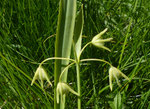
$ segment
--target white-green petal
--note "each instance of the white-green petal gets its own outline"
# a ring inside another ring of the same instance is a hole
[[[112,91],[113,86],[112,85],[113,77],[112,72],[109,72],[109,80],[110,90]]]
[[[94,41],[100,38],[107,30],[107,28],[105,29],[101,32],[95,36],[93,36],[95,37],[91,40]]]

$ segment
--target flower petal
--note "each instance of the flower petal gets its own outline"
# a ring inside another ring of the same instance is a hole
[[[110,90],[112,91],[113,86],[112,85],[113,77],[112,72],[109,72],[109,80]]]
[[[101,32],[95,36],[93,36],[95,37],[91,40],[94,41],[100,38],[108,29],[107,28],[105,29]]]
[[[37,80],[39,76],[39,68],[37,68],[37,69],[32,80],[31,85],[31,87],[34,83],[36,79]]]

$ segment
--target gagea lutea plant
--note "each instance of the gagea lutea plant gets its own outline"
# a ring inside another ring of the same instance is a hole
[[[80,78],[80,68],[82,64],[81,63],[89,61],[96,61],[105,63],[109,65],[110,66],[109,73],[108,72],[109,78],[110,89],[112,92],[113,88],[113,84],[112,83],[114,79],[115,79],[118,85],[121,86],[119,82],[119,77],[123,76],[126,80],[130,79],[117,68],[115,67],[107,61],[102,59],[98,59],[94,58],[90,59],[80,59],[84,50],[89,46],[87,45],[92,45],[98,48],[106,50],[110,52],[112,51],[107,47],[105,45],[106,42],[111,42],[113,38],[109,38],[105,39],[102,37],[106,32],[109,29],[105,29],[101,32],[93,37],[93,39],[82,47],[82,33],[84,20],[83,15],[83,6],[81,6],[81,8],[80,12],[79,12],[76,17],[76,0],[60,0],[59,14],[58,19],[57,31],[56,35],[55,56],[55,57],[48,58],[41,62],[36,71],[31,84],[32,86],[35,81],[35,80],[39,80],[40,83],[42,88],[44,88],[43,84],[45,79],[47,81],[49,85],[51,85],[54,90],[54,109],[64,109],[65,107],[65,99],[66,93],[70,92],[76,96],[78,100],[77,105],[78,109],[81,109],[81,86],[80,82],[82,78]],[[67,75],[68,69],[72,67],[74,64],[76,67],[77,91],[73,90],[73,88],[71,88],[67,82]],[[46,70],[41,66],[46,62],[51,60],[55,60],[54,83],[54,86],[50,81]],[[74,53],[74,58],[71,59],[70,56],[71,52],[71,48],[73,49]]]

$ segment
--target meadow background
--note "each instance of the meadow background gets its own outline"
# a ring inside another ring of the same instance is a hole
[[[125,82],[124,79],[121,81],[122,87],[118,87],[114,81],[113,91],[111,93],[109,86],[108,70],[109,68],[106,64],[95,62],[86,63],[81,68],[81,73],[82,109],[113,109],[116,104],[118,109],[122,108],[129,109],[150,109],[150,4],[150,0],[77,0],[78,10],[79,10],[82,3],[84,7],[84,17],[83,40],[83,45],[90,41],[94,36],[107,27],[109,31],[102,37],[105,38],[113,37],[113,42],[104,44],[112,50],[110,52],[90,46],[85,50],[81,58],[100,58],[108,61],[116,67],[118,66],[128,77],[132,78],[130,83]],[[45,94],[38,83],[32,86],[30,85],[36,69],[41,61],[49,57],[53,57],[55,49],[55,37],[57,25],[59,4],[59,0],[1,0],[0,5],[0,108],[5,109],[18,109],[22,108],[27,109],[37,108],[35,109],[49,108],[53,107],[53,87],[45,86]],[[66,109],[77,109],[77,97],[69,93],[67,97],[66,105]],[[68,83],[76,90],[75,66],[69,70],[68,77]],[[50,61],[44,65],[50,77],[50,79],[53,83],[54,77],[54,61]],[[53,37],[49,38],[50,35],[54,35]]]

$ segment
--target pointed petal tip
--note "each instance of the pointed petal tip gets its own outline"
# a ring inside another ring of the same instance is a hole
[[[104,31],[106,32],[108,29],[109,28],[105,28]]]
[[[35,80],[32,80],[31,85],[32,86],[34,84]]]
[[[112,89],[110,88],[111,93],[112,91]]]
[[[110,90],[112,91],[112,86],[110,86]]]
[[[51,87],[53,86],[51,82],[49,83]]]
[[[111,52],[110,48],[108,51]]]

